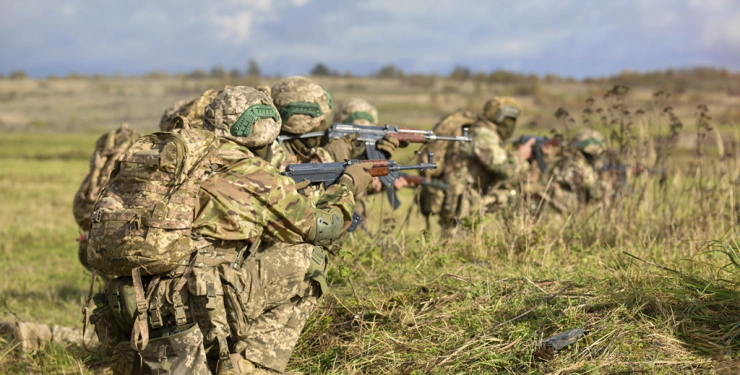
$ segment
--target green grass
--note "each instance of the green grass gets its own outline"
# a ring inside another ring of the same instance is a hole
[[[684,170],[660,186],[658,179],[641,177],[630,180],[634,192],[610,206],[594,206],[567,219],[551,214],[538,221],[516,210],[490,215],[479,225],[444,237],[435,222],[427,232],[423,217],[410,208],[414,190],[401,191],[402,208],[391,214],[383,194],[368,200],[372,214],[367,224],[371,236],[359,232],[346,243],[346,256],[331,258],[330,277],[332,288],[308,323],[288,368],[308,373],[451,374],[614,374],[618,373],[681,374],[734,373],[740,366],[740,309],[736,246],[738,217],[736,159],[703,161],[702,177],[687,172],[691,149],[678,149],[676,154]],[[5,317],[50,324],[81,326],[79,308],[91,279],[77,261],[77,230],[71,211],[72,196],[88,169],[88,159],[97,135],[6,134],[0,137],[0,309]],[[12,350],[14,343],[6,335],[0,338],[0,373],[104,373],[106,362],[77,348],[50,345],[38,354],[23,357]],[[540,340],[572,328],[584,328],[587,334],[575,344],[551,357],[537,349]],[[399,152],[399,163],[411,156],[417,145]],[[393,111],[404,109],[401,103]]]

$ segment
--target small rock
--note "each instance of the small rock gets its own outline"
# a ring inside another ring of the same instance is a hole
[[[551,348],[557,351],[562,349],[576,342],[580,337],[584,335],[585,330],[580,328],[576,328],[564,332],[550,337],[542,341],[542,346]]]

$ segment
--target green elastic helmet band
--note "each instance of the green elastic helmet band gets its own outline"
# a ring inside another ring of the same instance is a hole
[[[328,105],[330,109],[333,109],[333,100],[331,95],[327,89],[322,87],[327,97]]]
[[[314,118],[321,116],[323,113],[319,105],[315,103],[303,102],[292,102],[280,108],[280,115],[282,118],[283,122],[287,121],[292,116],[297,114],[306,115],[310,116]]]
[[[236,122],[230,127],[230,134],[239,137],[247,137],[250,135],[254,125],[258,120],[272,118],[278,123],[280,119],[274,107],[266,104],[256,104],[251,106],[246,110],[242,114]]]
[[[365,112],[354,112],[342,121],[342,123],[347,124],[353,124],[355,120],[359,119],[363,119],[368,120],[371,124],[375,121],[374,117],[369,113]]]
[[[605,146],[603,142],[597,139],[591,138],[588,139],[583,141],[578,144],[578,148],[580,149],[584,149],[589,146],[593,144],[595,144],[601,147],[601,148],[605,148]]]

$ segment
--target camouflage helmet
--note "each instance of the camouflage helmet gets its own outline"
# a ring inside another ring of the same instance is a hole
[[[299,134],[307,133],[321,124],[329,115],[333,106],[332,98],[326,89],[304,77],[297,76],[285,78],[271,88],[274,104],[278,110],[283,121],[281,130],[288,133]]]
[[[281,119],[269,96],[263,92],[250,87],[242,86],[236,86],[224,90],[217,95],[210,104],[205,107],[204,120],[204,128],[212,131],[219,136],[229,139],[248,147],[261,147],[273,142],[279,135]]]
[[[586,154],[597,157],[605,150],[605,137],[599,132],[592,129],[583,129],[576,134],[574,138],[574,146]]]
[[[164,131],[169,130],[172,121],[175,117],[180,116],[187,118],[191,127],[201,127],[203,123],[204,109],[216,96],[219,92],[210,88],[198,97],[188,100],[179,101],[165,111],[160,122],[160,130]]]
[[[497,125],[502,125],[504,118],[512,118],[516,121],[521,116],[522,108],[516,99],[509,97],[495,97],[485,102],[483,109],[483,116]]]
[[[334,116],[334,122],[339,123],[359,125],[378,125],[378,114],[376,108],[364,99],[355,98],[343,102],[338,108]]]
[[[514,98],[508,97],[495,97],[485,102],[483,109],[483,117],[495,124],[497,133],[501,136],[502,139],[507,139],[513,134],[517,120],[521,114],[522,108],[520,104]]]

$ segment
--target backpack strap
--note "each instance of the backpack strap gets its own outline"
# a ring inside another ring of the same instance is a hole
[[[94,350],[90,350],[85,339],[87,327],[89,326],[90,320],[90,309],[89,305],[92,299],[93,291],[96,278],[97,274],[97,269],[93,268],[92,271],[92,279],[86,300],[82,308],[83,319],[82,346],[86,351],[94,353],[98,352],[102,349],[105,344],[105,342],[100,343],[99,347]]]

